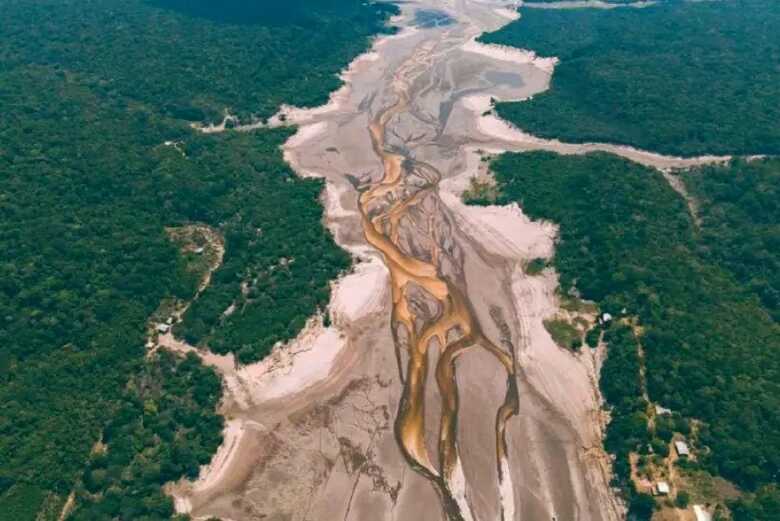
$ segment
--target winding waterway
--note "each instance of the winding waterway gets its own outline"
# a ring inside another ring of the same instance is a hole
[[[438,240],[437,233],[442,231],[441,216],[423,209],[415,216],[412,210],[426,206],[440,211],[442,206],[436,195],[441,175],[433,166],[416,160],[411,155],[390,151],[385,141],[388,122],[410,108],[410,81],[406,80],[407,68],[403,67],[395,74],[393,85],[397,101],[376,116],[369,127],[374,153],[382,159],[383,175],[381,180],[362,193],[359,200],[366,240],[382,254],[389,269],[392,294],[392,326],[403,390],[395,423],[395,431],[401,451],[411,467],[431,482],[440,494],[446,516],[453,521],[473,518],[466,500],[457,440],[458,386],[455,376],[457,358],[469,349],[479,347],[487,350],[502,364],[507,374],[507,391],[505,400],[496,413],[496,469],[500,482],[509,476],[502,476],[506,452],[505,425],[508,418],[517,412],[518,400],[513,353],[499,348],[484,335],[459,287],[465,282],[454,272],[447,279],[442,273],[442,257],[447,256],[451,265],[456,266],[456,244]],[[427,450],[425,420],[425,387],[429,384],[429,350],[435,345],[441,352],[433,372],[441,400],[438,441],[438,467],[434,466]],[[501,503],[501,519],[513,519],[514,506],[510,496]],[[400,247],[401,233],[407,233],[407,248]],[[426,300],[428,305],[415,306],[415,299]]]
[[[622,518],[622,506],[609,486],[611,462],[602,449],[603,416],[597,387],[599,354],[573,354],[554,345],[541,322],[557,312],[555,273],[531,278],[523,272],[524,262],[552,254],[556,229],[552,224],[529,222],[518,208],[469,208],[458,197],[472,175],[485,176],[481,156],[506,150],[550,149],[569,154],[604,148],[656,166],[681,166],[687,162],[617,147],[543,142],[524,135],[484,113],[491,99],[523,99],[547,89],[554,62],[517,51],[480,46],[473,38],[508,23],[515,14],[509,3],[491,0],[422,0],[403,3],[398,34],[378,39],[369,53],[356,60],[344,74],[345,86],[327,106],[309,110],[284,108],[286,119],[301,127],[285,146],[285,156],[299,174],[326,178],[326,222],[340,245],[355,255],[356,270],[335,283],[330,326],[315,318],[299,339],[256,366],[238,368],[221,360],[227,393],[221,411],[229,421],[225,444],[197,482],[178,484],[173,491],[178,509],[203,518],[276,521],[383,520],[511,521],[610,521]]]

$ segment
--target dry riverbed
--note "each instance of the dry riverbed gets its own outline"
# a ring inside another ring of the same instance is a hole
[[[420,0],[402,4],[398,34],[380,38],[343,73],[344,84],[327,105],[309,110],[288,107],[270,124],[293,123],[300,129],[285,145],[285,156],[299,175],[325,177],[327,185],[323,198],[328,226],[339,244],[354,255],[353,271],[334,282],[329,321],[313,316],[303,333],[260,363],[239,368],[233,358],[198,352],[225,380],[225,394],[220,412],[226,417],[225,442],[197,481],[170,485],[178,510],[203,519],[287,521],[417,519],[459,521],[527,520],[590,521],[618,520],[625,514],[610,485],[610,460],[601,447],[605,419],[597,383],[602,351],[574,354],[555,345],[543,323],[560,312],[556,274],[550,268],[533,277],[522,270],[530,259],[552,256],[557,229],[553,224],[528,220],[519,207],[467,207],[459,196],[479,170],[482,152],[545,149],[566,153],[607,150],[655,167],[675,168],[724,158],[677,159],[610,145],[574,145],[535,139],[490,114],[490,99],[525,99],[547,88],[557,60],[528,52],[479,44],[474,39],[482,32],[499,28],[516,16],[509,2]],[[443,9],[455,22],[432,28],[413,27],[417,9]],[[158,343],[181,352],[195,349],[165,334]]]

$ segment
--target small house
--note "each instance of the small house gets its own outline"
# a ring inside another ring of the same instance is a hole
[[[660,405],[655,404],[655,412],[657,416],[667,416],[672,414],[671,410]]]
[[[169,324],[168,324],[161,323],[156,326],[156,331],[157,329],[158,333],[164,334],[168,333],[171,327]]]
[[[655,488],[655,494],[660,496],[661,495],[665,496],[670,494],[670,488],[669,484],[665,481],[660,481],[656,483]]]
[[[683,441],[678,440],[674,442],[675,449],[679,457],[684,458],[688,458],[690,455],[690,450],[687,444]]]

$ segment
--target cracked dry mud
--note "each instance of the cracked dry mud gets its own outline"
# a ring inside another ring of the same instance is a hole
[[[474,37],[509,22],[506,2],[425,0],[402,4],[401,33],[377,40],[371,52],[355,61],[345,75],[347,85],[327,108],[292,112],[290,118],[303,126],[285,147],[286,157],[300,174],[327,178],[326,216],[337,242],[360,259],[356,274],[339,281],[334,292],[332,333],[341,343],[325,376],[301,380],[297,388],[270,396],[253,391],[251,386],[280,372],[291,375],[311,360],[294,356],[284,364],[268,363],[227,390],[222,409],[232,433],[200,480],[171,487],[178,509],[199,518],[278,521],[385,520],[509,521],[514,520],[603,521],[620,519],[622,510],[609,487],[609,460],[600,448],[603,423],[596,386],[598,361],[589,354],[576,356],[555,347],[540,322],[555,310],[554,274],[533,278],[523,274],[521,265],[531,257],[550,254],[555,227],[526,220],[518,210],[464,208],[457,198],[457,187],[477,172],[477,149],[498,150],[511,147],[480,132],[471,98],[490,96],[506,99],[522,99],[547,88],[551,71],[532,62],[518,63],[468,51]],[[419,9],[441,9],[455,21],[445,27],[413,28],[414,13]],[[485,226],[480,216],[487,212],[500,213],[505,226]],[[351,285],[372,287],[343,290],[364,268],[374,274]],[[222,375],[232,379],[239,370],[226,368]],[[241,400],[231,394],[242,387]]]

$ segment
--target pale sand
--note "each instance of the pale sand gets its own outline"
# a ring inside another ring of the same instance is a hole
[[[232,419],[225,422],[223,433],[223,442],[208,465],[201,467],[200,475],[193,487],[194,491],[201,491],[209,488],[218,483],[223,476],[226,469],[229,468],[231,459],[235,456],[237,447],[245,429],[245,421],[242,419]]]
[[[386,35],[381,37],[376,40],[373,47],[375,50],[380,48],[395,40],[404,39],[417,33],[418,29],[413,26],[405,26],[401,30],[394,34],[390,35]]]
[[[458,505],[463,515],[464,521],[475,521],[470,504],[467,497],[467,484],[466,479],[460,459],[457,459],[454,464],[452,475],[448,482],[449,487],[453,494],[455,501]]]
[[[309,320],[305,329],[291,342],[275,346],[270,356],[257,363],[241,367],[237,366],[233,355],[217,355],[207,350],[195,348],[177,340],[170,333],[160,338],[160,344],[179,353],[196,352],[205,364],[215,368],[222,376],[225,389],[223,396],[223,407],[246,410],[259,404],[293,395],[303,395],[311,386],[328,378],[336,360],[346,345],[346,339],[337,327],[323,327],[321,316],[316,316]],[[346,325],[381,308],[386,298],[388,272],[383,263],[375,255],[366,261],[357,263],[351,273],[341,277],[333,283],[330,306],[335,324]],[[244,419],[233,419],[226,422],[223,442],[209,464],[203,467],[197,480],[171,488],[177,512],[188,513],[192,507],[190,496],[217,486],[226,479],[226,474],[241,452],[238,448],[248,429]],[[328,130],[328,122],[317,119],[340,109],[344,99],[351,93],[346,83],[342,88],[332,94],[327,104],[313,109],[284,108],[269,122],[270,126],[297,124],[299,129],[283,146],[284,157],[301,177],[320,175],[300,168],[295,160],[296,149],[306,145]],[[324,199],[327,222],[333,222],[332,217],[349,216],[355,214],[341,206],[341,191],[332,183],[327,183]],[[362,66],[368,66],[379,57],[371,50],[355,60],[341,76],[344,81]],[[205,131],[215,132],[224,131],[229,120],[227,116],[222,123]],[[366,254],[364,251],[352,251],[353,255]]]
[[[328,122],[321,121],[315,123],[299,126],[297,132],[291,137],[288,140],[284,145],[285,149],[298,147],[309,141],[310,141],[326,131],[328,126]]]
[[[75,498],[76,496],[75,491],[71,491],[68,496],[66,501],[62,509],[58,518],[58,521],[65,521],[69,516],[73,509],[75,505]]]
[[[338,354],[345,345],[345,340],[342,334],[334,327],[323,328],[320,316],[310,320],[303,332],[290,343],[276,346],[270,356],[257,363],[242,367],[236,373],[236,377],[245,390],[250,401],[255,404],[293,394],[302,392],[308,387],[327,377]]]
[[[204,364],[215,369],[222,375],[228,374],[235,371],[236,365],[233,353],[226,355],[220,355],[204,349],[199,349],[175,338],[170,330],[168,333],[159,336],[157,340],[157,345],[175,353],[185,355],[193,353],[199,356]]]
[[[335,360],[345,345],[344,337],[335,327],[323,328],[321,317],[316,316],[309,320],[305,329],[293,340],[285,344],[277,344],[270,355],[259,362],[244,366],[238,366],[232,354],[226,355],[217,355],[205,349],[198,349],[175,339],[169,334],[160,338],[160,345],[172,351],[183,353],[194,352],[200,357],[205,365],[212,367],[221,374],[225,388],[223,395],[223,405],[230,407],[234,406],[244,410],[260,403],[305,391],[309,386],[313,385],[327,377]]]
[[[345,84],[331,94],[327,103],[313,109],[301,108],[288,105],[282,105],[278,113],[272,117],[270,121],[274,123],[291,125],[303,125],[311,122],[319,117],[338,111],[345,99],[349,98],[350,88],[347,84]],[[344,73],[341,76],[343,79]]]
[[[440,190],[452,194],[460,199],[464,192],[468,190],[471,186],[472,178],[482,182],[494,182],[492,175],[489,171],[488,167],[488,163],[483,161],[483,156],[496,156],[505,152],[505,149],[485,147],[467,146],[463,148],[463,156],[464,164],[462,170],[449,177],[442,179],[439,184]]]
[[[501,477],[499,481],[499,496],[502,508],[504,519],[509,520],[514,520],[516,509],[514,493],[514,486],[508,460],[505,456],[501,461]]]
[[[226,400],[233,399],[240,407],[252,407],[255,403],[272,399],[275,392],[286,399],[274,401],[284,414],[301,406],[298,402],[313,403],[322,392],[320,387],[311,387],[313,382],[332,379],[340,371],[350,369],[341,360],[335,361],[342,350],[349,357],[353,351],[360,352],[371,359],[382,360],[391,352],[383,343],[386,336],[373,336],[371,344],[360,344],[361,350],[345,348],[346,340],[337,333],[343,322],[350,323],[374,309],[381,309],[380,305],[387,297],[378,298],[374,293],[380,290],[387,291],[386,273],[373,266],[377,258],[366,255],[367,262],[358,264],[352,273],[340,279],[335,285],[331,301],[335,328],[324,328],[319,318],[313,319],[295,341],[285,346],[277,346],[269,361],[255,364],[249,368],[230,368],[230,361],[221,360],[226,371]],[[534,282],[516,281],[514,277],[511,284],[515,296],[518,319],[527,327],[520,338],[527,338],[528,345],[523,344],[518,355],[541,365],[538,369],[526,367],[528,363],[520,363],[533,385],[539,382],[540,392],[551,399],[551,406],[557,410],[563,402],[562,413],[579,430],[589,404],[598,402],[597,390],[591,388],[593,379],[588,373],[590,365],[586,363],[578,364],[577,358],[555,346],[541,323],[543,317],[550,316],[557,311],[554,291],[549,294],[538,288],[534,290]],[[448,207],[456,209],[453,213],[468,235],[475,236],[488,252],[509,252],[509,260],[519,262],[529,257],[547,256],[551,253],[555,230],[554,225],[533,222],[527,219],[518,207],[500,208],[496,207],[472,209],[464,206],[454,194],[459,188],[453,180],[452,193],[442,197]],[[570,471],[559,474],[551,469],[543,480],[540,489],[528,490],[524,488],[531,481],[521,473],[511,476],[506,472],[507,478],[499,483],[502,508],[509,513],[515,508],[518,515],[522,515],[525,499],[537,494],[552,512],[555,491],[566,486],[555,481],[562,476],[564,480]],[[231,479],[231,472],[223,470],[236,466],[237,462],[249,457],[251,447],[246,443],[241,449],[232,449],[250,436],[239,436],[226,440],[221,451],[201,477],[200,485],[207,483],[217,489]],[[493,46],[484,46],[475,42],[471,50],[480,54],[506,61],[537,65],[549,76],[554,65],[529,53],[513,52]],[[317,175],[313,171],[302,172],[296,161],[297,155],[305,152],[304,148],[316,147],[320,140],[315,140],[320,131],[315,127],[307,129],[300,128],[294,139],[285,146],[285,156],[299,175]],[[281,482],[290,483],[289,489],[294,493],[298,484],[306,484],[297,477],[307,472],[308,467],[296,467],[285,464],[281,469],[293,469],[293,475],[274,480],[272,474],[265,475],[261,469],[257,471],[257,482],[247,483],[249,487],[241,493],[248,497],[265,497],[257,492],[262,484],[272,487]],[[326,218],[329,225],[336,219],[344,219],[345,223],[354,218],[354,211],[343,207],[341,198],[349,188],[329,181],[324,197],[326,204]],[[531,427],[536,433],[532,447],[517,444],[509,450],[530,451],[537,462],[532,468],[544,469],[549,459],[546,449],[550,445],[549,430],[543,431],[536,427]],[[411,497],[407,504],[399,503],[399,512],[404,508],[412,508],[412,518],[433,505],[413,500],[412,494],[423,491],[432,492],[427,488],[412,485],[415,473],[403,472],[404,487],[400,490],[403,497]],[[281,433],[285,442],[290,442],[291,454],[299,455],[309,450],[322,452],[323,435],[296,441],[289,436],[297,431],[289,428]],[[465,487],[455,486],[461,501],[472,502],[465,494],[479,495],[493,485],[472,480],[464,451],[463,469],[460,473],[466,482]],[[288,122],[310,128],[321,120],[334,117],[330,109],[314,109],[304,113],[290,112],[293,121]],[[388,515],[398,516],[390,507],[385,510],[366,510],[362,516],[357,511],[350,519],[372,519],[377,518],[388,519]],[[416,34],[416,29],[408,29],[396,35],[381,38],[375,42],[374,50],[390,41]],[[574,470],[581,451],[581,443],[575,443],[565,449]],[[370,395],[371,399],[383,404],[386,399],[392,408],[394,400],[385,397],[394,390],[392,385],[389,392],[382,390]],[[340,410],[334,404],[333,408],[345,416],[345,422],[359,426],[349,415],[354,413],[352,404]],[[585,484],[575,483],[577,504],[582,505],[599,498],[583,498],[581,491]],[[500,396],[503,392],[502,385],[497,385],[484,379],[477,380]],[[348,429],[338,431],[339,437],[343,432],[363,446],[362,440]],[[397,449],[391,452],[393,465],[383,467],[385,472],[394,472]],[[470,157],[469,170],[479,168],[478,157]],[[321,496],[326,499],[340,500],[341,496],[329,493]],[[345,101],[334,94],[329,101],[337,105]],[[376,318],[372,316],[359,325],[365,329]],[[363,61],[364,70],[369,70],[373,63],[370,58]],[[379,380],[378,369],[373,368],[367,374]],[[299,499],[303,516],[303,504],[311,499],[303,495]],[[513,465],[516,459],[506,462],[506,467],[518,473]],[[508,492],[515,481],[517,499]],[[484,465],[485,472],[496,471],[494,465]],[[231,516],[246,516],[236,507]],[[543,421],[551,414],[539,409]],[[585,432],[598,431],[598,426],[584,428]],[[356,252],[350,247],[353,254],[362,257],[367,251]],[[602,493],[609,494],[608,484],[604,483]],[[573,396],[582,404],[569,404]],[[469,176],[463,176],[458,183],[468,182]],[[336,492],[343,493],[347,488],[335,487]],[[488,436],[481,441],[488,444],[493,440]],[[530,418],[528,423],[535,425],[538,419]],[[558,505],[567,505],[570,501],[558,501]],[[352,98],[356,93],[344,89]],[[493,146],[503,148],[504,143],[500,142]],[[560,435],[565,436],[569,429],[563,429]],[[320,491],[311,490],[312,498]],[[386,361],[377,367],[386,368]],[[322,164],[323,171],[331,167]],[[328,434],[324,429],[321,433],[327,438]],[[303,389],[311,389],[306,393],[300,394]],[[577,482],[579,475],[570,479]],[[516,277],[524,278],[520,272]],[[593,436],[583,435],[589,440]],[[469,418],[462,418],[468,424]],[[328,336],[335,333],[335,338]]]
[[[341,236],[342,227],[349,232],[349,227],[360,220],[360,215],[356,208],[352,209],[344,208],[343,199],[350,189],[348,183],[338,183],[327,180],[322,199],[326,218],[326,224],[332,235],[338,241]],[[338,244],[353,256],[353,266],[355,273],[367,268],[361,268],[359,264],[364,262],[373,263],[379,259],[376,251],[365,243],[342,243]],[[313,177],[321,177],[318,173],[311,172],[297,164],[295,153],[286,150],[287,158],[294,167],[295,171],[300,175],[309,175]],[[372,291],[384,292],[384,289],[372,284]],[[353,297],[361,301],[360,292]],[[340,284],[340,279],[336,281],[336,285]],[[378,263],[384,267],[384,262]],[[331,303],[331,308],[337,304]],[[333,291],[337,291],[335,285]]]
[[[484,94],[478,94],[474,95],[466,96],[461,99],[461,103],[470,111],[474,113],[478,116],[480,116],[487,111],[492,110],[491,96]],[[513,100],[514,101],[522,101],[521,99]]]
[[[493,10],[495,13],[502,17],[513,21],[519,19],[521,14],[516,10],[505,8],[498,8]]]
[[[506,46],[493,44],[485,44],[476,41],[476,36],[461,46],[464,51],[483,55],[498,60],[512,62],[520,64],[530,64],[551,75],[559,61],[557,57],[540,57],[533,51]]]
[[[521,259],[548,258],[552,256],[554,249],[554,238],[557,233],[557,226],[550,222],[531,221],[516,203],[505,206],[471,206],[463,204],[460,198],[447,192],[441,192],[441,199],[453,211],[460,229],[471,237],[477,238],[484,248],[492,253],[508,258]]]
[[[517,203],[506,205],[473,206],[464,204],[462,194],[468,187],[472,178],[479,175],[480,167],[486,167],[477,148],[466,148],[465,169],[459,175],[443,180],[440,184],[440,197],[453,213],[459,228],[469,236],[476,238],[487,251],[509,259],[515,259],[519,261],[537,258],[550,258],[554,252],[554,242],[558,232],[558,226],[548,221],[533,221],[525,215]],[[504,152],[500,150],[481,148],[480,152],[491,154]]]
[[[639,8],[649,7],[658,3],[654,1],[639,1],[631,3],[626,3],[622,4],[599,0],[561,0],[563,1],[549,3],[539,2],[525,2],[522,7],[541,9],[579,9],[584,8],[611,9],[624,7]]]
[[[389,273],[386,266],[379,257],[375,256],[364,262],[359,262],[355,267],[352,273],[340,279],[338,283],[334,284],[330,310],[334,323],[346,325],[357,321],[372,313],[380,310],[389,298]]]
[[[713,517],[711,513],[706,510],[702,505],[694,505],[693,508],[694,514],[697,521],[711,521]]]
[[[224,132],[227,128],[227,123],[237,123],[238,119],[226,111],[223,120],[218,124],[212,124],[204,125],[201,123],[193,123],[189,126],[194,129],[204,134],[212,134]]]
[[[549,268],[536,277],[526,276],[521,267],[522,263],[536,257],[548,258],[553,255],[558,228],[554,223],[530,220],[518,205],[477,207],[467,206],[462,203],[460,196],[469,179],[485,168],[476,149],[468,149],[465,168],[459,175],[441,182],[441,200],[451,209],[459,229],[482,244],[484,250],[517,261],[510,281],[518,320],[521,326],[523,344],[518,353],[518,365],[532,387],[561,412],[565,421],[574,427],[578,441],[565,447],[568,461],[588,460],[585,470],[587,478],[595,485],[600,497],[592,498],[572,465],[570,480],[579,501],[595,500],[611,506],[612,512],[619,512],[622,508],[618,500],[610,494],[611,463],[601,444],[605,422],[601,409],[603,402],[598,388],[599,354],[586,350],[576,355],[557,346],[544,326],[543,321],[558,314],[560,310],[557,294],[558,282],[556,273]],[[554,494],[558,477],[551,473],[544,455],[533,450],[529,456],[537,473],[533,491],[527,490],[551,516],[556,516]],[[499,498],[504,511],[512,516],[523,513],[524,505],[518,505],[513,490],[529,486],[526,476],[516,483],[510,472],[510,462],[503,461],[505,479],[499,480]],[[527,436],[533,445],[544,445],[547,432],[530,426]],[[481,152],[493,153],[497,151],[482,148]]]
[[[595,355],[586,348],[576,355],[557,346],[544,326],[543,321],[554,316],[560,308],[556,291],[558,287],[557,275],[551,268],[536,276],[527,276],[519,267],[512,276],[512,288],[518,308],[518,314],[525,336],[525,349],[519,353],[518,363],[531,387],[559,410],[566,422],[572,425],[576,438],[565,446],[566,460],[585,462],[585,476],[575,473],[575,466],[571,464],[569,480],[580,505],[591,503],[602,505],[616,516],[625,510],[620,500],[613,495],[610,483],[612,475],[611,458],[603,449],[605,418],[602,412],[603,402],[598,386],[598,365],[594,363]],[[537,489],[538,498],[545,503],[551,516],[556,516],[553,497],[558,477],[549,473],[542,455],[534,451],[531,458],[537,459],[538,478],[542,486]],[[546,434],[532,429],[531,438],[543,445]],[[589,482],[587,487],[583,477]]]
[[[524,368],[524,372],[537,390],[543,393],[551,403],[555,403],[565,411],[568,418],[574,421],[584,445],[589,446],[599,444],[598,429],[594,429],[592,419],[594,412],[598,410],[601,404],[595,400],[589,364],[583,364],[579,357],[557,346],[542,322],[555,316],[560,308],[556,291],[558,287],[557,273],[550,269],[544,270],[540,275],[528,276],[520,269],[516,269],[512,278],[512,288],[528,341],[526,347],[519,355],[519,364]]]
[[[270,355],[258,363],[238,367],[233,354],[219,355],[204,349],[198,349],[174,338],[171,332],[160,336],[157,343],[162,347],[182,354],[195,353],[200,357],[205,365],[212,367],[221,374],[225,387],[224,402],[243,410],[264,402],[303,392],[309,387],[327,378],[336,359],[346,344],[345,336],[335,327],[323,327],[321,316],[315,316],[308,321],[305,329],[293,340],[285,344],[277,344]],[[378,261],[359,263],[355,272],[341,278],[334,285],[331,303],[339,323],[345,323],[380,309],[386,298],[385,294],[387,273],[385,267],[376,265]]]
[[[191,123],[190,127],[204,134],[215,134],[224,132],[228,130],[232,130],[240,132],[247,132],[263,128],[271,128],[280,125],[276,124],[267,124],[261,121],[256,121],[252,123],[245,124],[241,124],[237,116],[230,114],[227,109],[222,121],[218,124],[211,123],[207,125],[200,123]],[[228,128],[228,123],[232,123],[232,127]]]
[[[326,184],[324,195],[324,206],[326,215],[329,221],[347,219],[353,219],[359,222],[361,217],[356,204],[351,208],[344,207],[344,196],[351,192],[355,191],[347,181],[337,183],[328,181]],[[302,168],[297,161],[297,155],[290,151],[288,156],[293,161],[292,166],[297,173]],[[362,252],[369,251],[374,252],[375,250],[367,247],[360,250]],[[318,177],[322,177],[318,173]]]
[[[520,363],[534,386],[546,395],[550,402],[559,404],[566,409],[567,416],[576,422],[581,432],[591,431],[589,437],[599,434],[590,427],[593,411],[599,404],[593,401],[594,392],[588,366],[555,344],[543,324],[543,320],[555,316],[559,310],[556,290],[558,286],[557,275],[551,270],[545,270],[542,275],[533,277],[525,275],[518,266],[512,276],[512,288],[518,313],[527,344],[519,353]],[[505,206],[466,206],[456,195],[443,190],[440,194],[442,199],[453,212],[459,228],[469,236],[477,239],[487,251],[520,262],[538,257],[549,258],[554,254],[557,226],[551,222],[533,221],[526,216],[517,204]],[[573,395],[583,398],[575,402],[570,399]]]
[[[322,326],[321,317],[317,316],[309,320],[303,332],[290,343],[277,345],[270,356],[257,363],[237,368],[232,355],[220,356],[175,340],[170,334],[164,336],[160,344],[169,349],[180,352],[196,352],[202,359],[204,364],[213,367],[221,374],[226,389],[223,395],[223,405],[234,406],[244,410],[261,403],[304,392],[311,386],[327,378],[338,355],[345,345],[345,338],[335,327],[326,328]],[[238,448],[248,429],[255,430],[254,422],[240,419],[227,419],[223,432],[223,441],[209,464],[201,467],[199,478],[180,487],[173,487],[170,491],[174,498],[177,512],[188,513],[192,507],[189,497],[194,493],[201,493],[219,484],[225,477],[225,473],[230,469],[234,459],[240,452]]]

